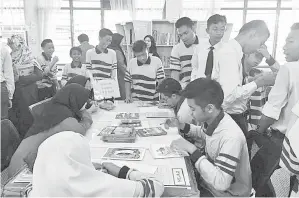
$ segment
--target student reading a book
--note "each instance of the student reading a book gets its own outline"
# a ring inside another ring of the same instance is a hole
[[[69,130],[85,135],[86,132],[90,127],[92,123],[92,119],[89,113],[85,109],[84,107],[88,99],[89,93],[90,91],[78,84],[71,84],[64,87],[60,90],[57,93],[48,103],[46,103],[40,115],[35,116],[34,122],[32,126],[27,133],[25,139],[22,141],[17,150],[12,157],[9,167],[9,175],[12,176],[22,167],[27,163],[30,169],[32,169],[35,159],[38,147],[46,139],[54,134],[64,131]]]
[[[165,76],[161,60],[154,56],[150,56],[147,48],[147,44],[143,40],[139,40],[134,43],[132,48],[136,58],[131,59],[128,65],[125,77],[126,95],[126,102],[131,102],[135,100],[147,101],[158,100],[156,93],[156,82],[160,83],[164,78]]]
[[[23,138],[27,131],[31,126],[33,122],[33,118],[29,110],[29,106],[39,101],[38,96],[38,90],[36,82],[42,79],[42,70],[33,55],[31,51],[22,37],[18,35],[12,35],[10,39],[8,39],[8,45],[12,50],[11,54],[13,67],[17,68],[16,69],[15,78],[15,90],[12,102],[12,107],[9,111],[9,118],[13,123],[17,129],[20,134],[20,137]]]
[[[127,166],[120,167],[108,162],[103,162],[102,165],[92,163],[89,143],[88,139],[80,134],[69,131],[65,131],[54,135],[43,142],[39,148],[33,172],[33,177],[32,190],[29,194],[34,197],[120,197],[160,197],[164,191],[164,187],[163,183],[150,174],[145,174],[133,169],[128,168]]]
[[[57,74],[57,67],[56,65],[59,60],[60,59],[56,56],[52,57],[53,54],[55,50],[53,42],[51,39],[46,39],[42,41],[41,46],[43,51],[37,58],[37,60],[41,67],[43,72],[43,78],[41,81],[37,82],[39,90],[39,99],[40,101],[53,96],[56,92],[56,90],[60,88],[60,86],[58,82],[56,74]]]
[[[219,15],[220,14],[215,14],[210,17],[207,21],[207,27],[206,32],[208,33],[209,37],[210,38],[204,38],[199,40],[199,44],[195,47],[194,53],[191,61],[192,67],[191,80],[202,77],[211,77],[213,69],[214,52],[218,50],[222,45],[221,41],[226,30],[227,21],[225,16]]]
[[[66,64],[64,67],[62,77],[61,83],[63,87],[73,76],[80,75],[85,76],[89,78],[90,76],[88,71],[86,68],[85,64],[82,64],[81,60],[80,62],[81,55],[82,57],[82,52],[81,48],[77,47],[72,47],[70,50],[70,57],[72,58],[72,62],[70,64]]]
[[[175,123],[179,128],[181,132],[194,139],[199,138],[205,141],[205,153],[190,142],[182,138],[173,141],[171,146],[175,148],[189,153],[191,160],[196,168],[200,175],[199,182],[199,186],[202,197],[211,196],[220,196],[229,197],[234,196],[245,197],[250,195],[252,186],[251,179],[251,171],[247,146],[245,137],[241,130],[235,122],[228,114],[224,112],[221,106],[224,99],[224,93],[219,83],[208,78],[199,78],[189,83],[183,91],[181,95],[187,98],[187,102],[192,111],[192,116],[200,123],[204,123],[200,126],[196,126],[191,124],[181,123],[176,120]]]
[[[80,43],[79,47],[82,51],[82,56],[80,58],[81,63],[86,63],[86,52],[90,49],[94,48],[94,46],[89,44],[89,39],[88,35],[84,34],[80,34],[78,37],[78,40]]]
[[[191,63],[192,55],[194,54],[194,50],[197,45],[199,42],[198,38],[195,33],[193,27],[193,23],[191,19],[187,17],[182,17],[176,21],[175,26],[177,30],[178,35],[180,39],[180,42],[173,47],[171,54],[170,61],[171,77],[180,82],[183,88],[190,82],[191,78],[191,74],[192,68]]]
[[[149,55],[158,57],[159,58],[160,58],[159,53],[158,55],[157,50],[156,43],[154,39],[151,35],[147,35],[144,37],[144,41],[146,42],[149,53]]]
[[[89,69],[91,73],[94,80],[111,79],[115,79],[116,81],[117,69],[117,59],[115,51],[107,48],[111,43],[113,33],[108,29],[104,28],[99,31],[99,43],[95,48],[91,49],[86,52],[86,63],[88,64],[87,69]]]

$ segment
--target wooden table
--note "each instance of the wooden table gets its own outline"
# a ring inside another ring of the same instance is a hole
[[[87,136],[90,140],[90,144],[92,161],[101,163],[102,159],[101,159],[108,147],[139,147],[146,148],[145,158],[141,161],[134,161],[135,164],[144,164],[157,167],[156,176],[166,183],[168,183],[166,175],[168,175],[171,170],[179,168],[183,170],[184,176],[188,176],[191,188],[188,189],[184,188],[165,187],[165,191],[163,195],[168,197],[173,196],[178,197],[199,196],[199,193],[194,173],[194,170],[189,157],[158,159],[154,159],[148,150],[151,144],[164,144],[169,145],[174,140],[180,138],[180,136],[177,129],[173,128],[166,130],[168,134],[164,136],[142,137],[137,136],[135,143],[107,143],[102,141],[100,136],[97,136],[103,128],[110,125],[118,125],[121,121],[115,119],[116,114],[122,112],[126,112],[139,113],[142,124],[142,127],[164,127],[160,124],[165,122],[165,118],[146,118],[145,113],[147,112],[168,111],[169,113],[174,115],[172,110],[160,109],[160,110],[156,107],[137,107],[137,103],[126,104],[122,101],[116,101],[116,108],[113,110],[108,112],[102,110],[92,115],[93,119],[93,126],[87,131]],[[126,163],[122,161],[121,163]]]

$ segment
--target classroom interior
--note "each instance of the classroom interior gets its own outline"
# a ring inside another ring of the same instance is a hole
[[[262,135],[258,133],[266,115],[263,110],[268,100],[275,103],[278,94],[273,92],[283,88],[275,88],[281,67],[293,62],[299,67],[299,58],[292,61],[287,60],[285,47],[292,31],[299,33],[299,0],[1,0],[0,6],[1,68],[1,100],[7,100],[5,116],[1,110],[1,197],[59,196],[136,197],[203,197],[207,196],[274,197],[288,197],[298,195],[299,162],[295,154],[299,149],[291,139],[298,139],[298,135],[290,135],[299,125],[299,70],[295,68],[285,80],[294,85],[286,95],[282,114],[273,120]],[[217,14],[216,23],[225,24],[219,47],[214,47],[214,67],[209,75],[203,70],[215,92],[219,83],[224,103],[227,98],[225,86],[234,86],[221,83],[220,77],[215,76],[215,60],[224,65],[220,58],[227,44],[242,34],[241,28],[250,22],[262,20],[268,29],[269,35],[264,43],[250,54],[259,54],[261,60],[247,71],[247,80],[244,84],[244,47],[240,48],[242,61],[238,60],[242,68],[233,74],[227,71],[226,80],[230,80],[228,76],[239,72],[242,77],[237,89],[255,81],[255,90],[247,92],[248,86],[242,96],[238,96],[246,111],[236,114],[232,113],[224,107],[219,107],[219,115],[213,117],[217,125],[213,128],[214,132],[223,118],[233,122],[242,134],[246,151],[241,150],[235,165],[232,158],[221,162],[221,140],[212,139],[214,134],[206,135],[209,128],[207,121],[199,122],[189,100],[200,96],[192,94],[192,82],[199,87],[200,71],[194,69],[194,54],[190,54],[190,68],[189,80],[182,82],[181,73],[176,80],[174,72],[177,63],[183,72],[184,55],[173,56],[178,47],[186,49],[178,53],[185,53],[191,46],[198,50],[197,69],[201,66],[201,53],[205,53],[204,66],[208,68],[208,48],[211,44],[208,19]],[[190,28],[195,40],[189,47],[184,42],[180,28],[178,21],[185,17],[193,23]],[[5,67],[6,55],[12,57],[11,70],[14,85],[9,86]],[[232,115],[242,115],[246,120],[246,131],[255,135],[247,135]],[[287,118],[291,121],[285,125],[284,132],[275,129],[275,121]],[[151,52],[146,40],[148,36],[150,44],[155,45],[157,56]],[[102,49],[103,39],[108,34],[111,38],[108,45]],[[115,33],[122,38],[120,43],[112,46]],[[280,154],[287,156],[289,165],[282,165]],[[48,58],[45,49],[50,43],[53,50]],[[274,79],[262,78],[263,73],[275,75]],[[299,38],[295,33],[296,49],[299,54]],[[140,68],[148,64],[154,67],[157,60],[157,69]],[[84,51],[82,42],[87,42],[90,47]],[[185,135],[194,129],[196,136]],[[102,60],[99,56],[107,56],[112,54],[112,63],[109,56]],[[140,54],[139,47],[146,51],[146,55]],[[146,56],[146,62],[141,62],[140,56]],[[210,41],[206,49],[199,47]],[[47,75],[43,69],[51,65]],[[188,152],[187,146],[194,148],[194,152]],[[69,71],[80,68],[75,75]],[[249,156],[245,163],[241,155]],[[108,79],[103,77],[109,68]],[[174,89],[169,96],[166,89]],[[119,66],[119,55],[124,69]],[[98,181],[104,181],[102,185],[97,186]],[[76,59],[75,50],[81,57]],[[201,138],[197,135],[201,133],[206,133]],[[263,136],[261,142],[255,138]],[[285,144],[292,154],[287,153]],[[146,76],[136,80],[138,75]],[[289,103],[294,106],[285,108]],[[84,61],[80,60],[84,52]],[[97,65],[105,66],[101,70]],[[25,78],[27,74],[33,79]],[[269,64],[270,57],[274,62]]]

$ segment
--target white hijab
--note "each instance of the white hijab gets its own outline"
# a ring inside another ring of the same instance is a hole
[[[88,140],[80,134],[69,131],[65,131],[56,134],[47,139],[40,145],[34,167],[32,189],[30,196],[35,197],[39,197],[43,196],[50,197],[126,197],[132,197],[134,194],[137,182],[118,178],[96,170],[92,165]]]

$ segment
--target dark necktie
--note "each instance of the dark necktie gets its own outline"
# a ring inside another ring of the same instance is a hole
[[[212,46],[208,49],[210,49],[208,55],[206,63],[206,67],[205,72],[206,77],[211,78],[213,67],[213,53],[214,47]]]
[[[245,59],[245,55],[244,53],[241,60],[242,68],[242,74],[243,78],[242,81],[242,85],[245,85],[246,83],[246,77],[247,75],[245,71],[245,62],[244,64]]]

